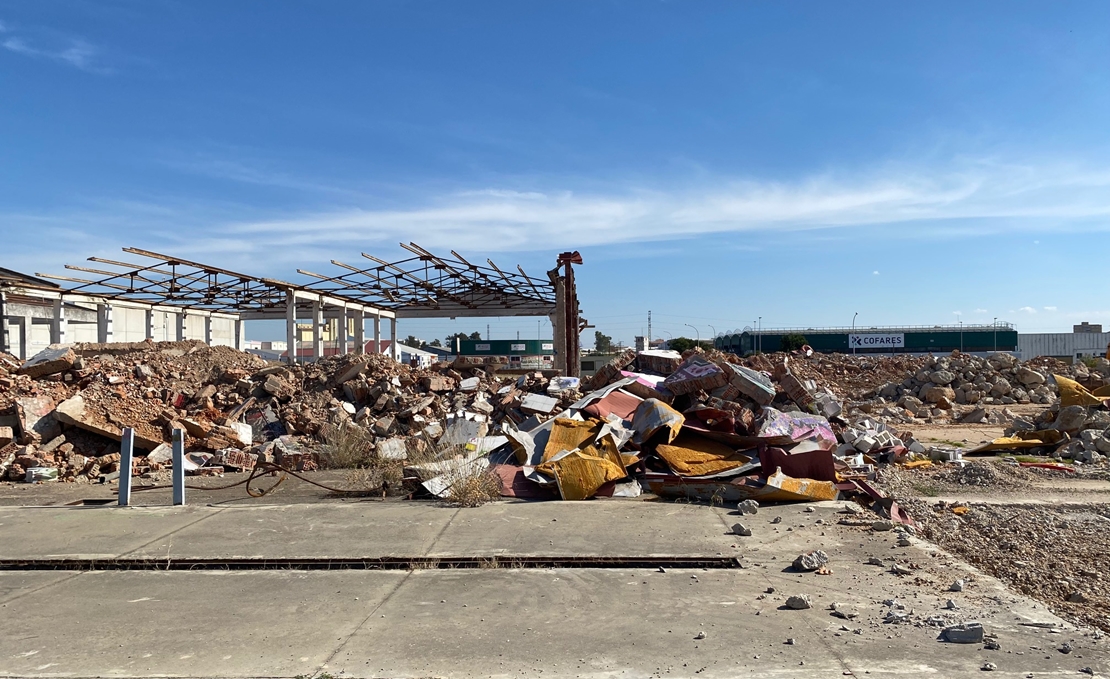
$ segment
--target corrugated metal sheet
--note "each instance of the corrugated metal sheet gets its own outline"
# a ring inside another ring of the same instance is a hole
[[[1018,351],[1021,358],[1025,360],[1041,356],[1064,357],[1074,357],[1077,352],[1094,352],[1100,355],[1104,353],[1110,340],[1110,333],[1040,333],[1036,334],[1018,334]]]

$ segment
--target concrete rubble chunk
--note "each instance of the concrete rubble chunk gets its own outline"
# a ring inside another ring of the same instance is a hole
[[[793,595],[787,598],[785,605],[788,609],[797,610],[802,610],[811,608],[811,598],[807,595],[804,594],[800,595]]]
[[[982,643],[984,638],[984,629],[980,622],[970,621],[947,627],[943,630],[942,635],[945,641],[952,643],[969,644]]]
[[[59,420],[55,412],[55,403],[50,397],[45,396],[19,398],[15,399],[16,412],[21,433],[26,439],[41,441],[49,441],[59,436],[61,432],[59,425]]]
[[[829,563],[829,557],[827,553],[822,550],[816,550],[799,555],[792,564],[795,570],[802,571],[814,571]]]
[[[757,513],[759,508],[759,504],[758,501],[751,499],[747,499],[738,503],[738,510],[741,515],[753,515]]]
[[[752,530],[748,527],[741,523],[737,523],[732,526],[732,531],[735,535],[747,537],[752,535]]]
[[[14,439],[14,432],[12,428],[7,426],[0,426],[0,448],[3,448],[10,444]]]
[[[59,345],[50,345],[28,360],[18,369],[17,374],[25,375],[34,379],[72,369],[77,358],[71,346]]]

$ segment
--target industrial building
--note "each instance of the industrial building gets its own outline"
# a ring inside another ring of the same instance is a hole
[[[539,370],[552,369],[554,365],[555,352],[553,340],[464,340],[456,338],[454,350],[456,355],[501,358],[508,360],[508,370]]]
[[[999,351],[1017,351],[1019,335],[1012,324],[1000,322],[986,325],[883,326],[879,327],[781,328],[757,330],[746,329],[740,332],[723,333],[714,339],[714,345],[717,349],[743,355],[755,352],[771,353],[781,350],[783,338],[789,335],[800,335],[814,351],[824,353],[888,354],[895,353],[909,354],[950,352],[956,350],[972,353]]]
[[[1018,356],[1024,360],[1044,356],[1051,357],[1070,362],[1085,358],[1105,356],[1110,348],[1110,333],[1094,332],[1084,330],[1071,333],[1047,333],[1019,334],[1018,339]],[[1101,331],[1101,326],[1087,326],[1097,328]]]

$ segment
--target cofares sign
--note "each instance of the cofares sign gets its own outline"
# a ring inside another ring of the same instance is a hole
[[[904,333],[894,333],[890,334],[849,334],[849,348],[858,349],[873,349],[878,348],[882,349],[901,348],[905,348]]]

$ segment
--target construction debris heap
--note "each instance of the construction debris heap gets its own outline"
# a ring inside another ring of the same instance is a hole
[[[661,496],[734,501],[834,499],[846,491],[879,500],[883,495],[868,484],[878,463],[924,458],[956,460],[957,456],[914,441],[912,434],[889,426],[908,422],[987,418],[982,403],[1055,402],[1069,371],[1080,389],[1110,381],[1110,370],[1022,364],[1011,356],[877,357],[770,355],[745,359],[718,352],[625,351],[586,381],[542,371],[508,375],[497,359],[468,357],[422,369],[400,364],[383,355],[342,355],[294,366],[269,364],[250,354],[196,342],[145,343],[54,345],[25,363],[0,355],[0,476],[12,481],[111,481],[119,472],[119,443],[124,427],[135,429],[138,454],[132,474],[154,473],[170,464],[169,440],[175,428],[185,433],[187,471],[197,475],[249,470],[262,460],[302,472],[338,462],[322,442],[337,431],[354,432],[371,458],[403,469],[404,490],[448,498],[452,487],[478,476],[497,479],[502,496],[580,500],[598,496],[636,497],[647,490]],[[1101,432],[1074,449],[1095,451],[1104,445]],[[1069,411],[1056,406],[1054,431]],[[896,521],[899,514],[886,503],[884,513]]]

